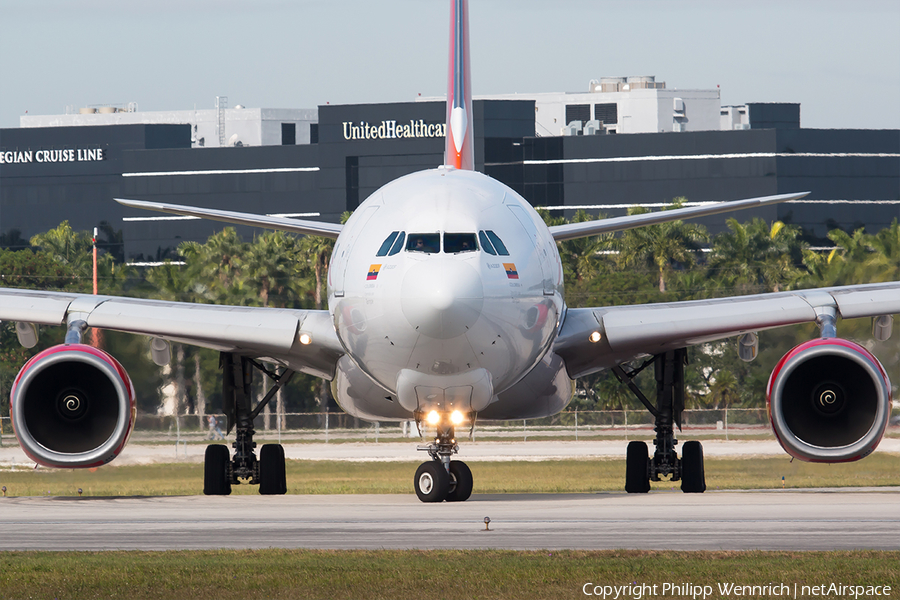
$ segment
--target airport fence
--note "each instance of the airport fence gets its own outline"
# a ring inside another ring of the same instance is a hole
[[[653,417],[645,410],[565,411],[554,416],[538,419],[497,421],[493,420],[477,420],[475,424],[458,428],[458,436],[478,440],[519,440],[562,439],[583,440],[608,437],[619,438],[639,433],[644,438],[653,427]],[[415,422],[367,422],[342,412],[290,413],[278,415],[274,411],[268,415],[260,414],[254,423],[258,438],[262,440],[326,442],[345,441],[377,442],[420,437]],[[216,428],[225,433],[226,424],[225,415],[212,413],[216,421],[211,430],[207,414],[158,415],[145,413],[137,416],[132,441],[185,443],[219,437]],[[756,434],[766,434],[769,430],[767,413],[765,408],[728,408],[724,409],[696,409],[684,411],[682,427],[685,433],[714,435],[725,439]],[[0,417],[0,445],[15,443],[9,417]]]

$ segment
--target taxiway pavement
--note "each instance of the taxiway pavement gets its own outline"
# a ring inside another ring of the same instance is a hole
[[[624,459],[627,440],[598,440],[582,441],[550,441],[544,440],[489,442],[463,442],[460,448],[460,458],[468,462],[489,461],[532,461],[574,459],[613,458]],[[287,459],[351,461],[403,461],[412,462],[425,460],[424,453],[415,451],[418,440],[403,442],[286,443],[284,447]],[[206,445],[200,444],[158,444],[132,442],[112,464],[117,466],[141,464],[188,462],[202,462]],[[787,456],[776,440],[703,440],[704,457]],[[34,466],[17,444],[0,447],[0,466],[30,468]],[[900,455],[900,438],[893,437],[883,439],[877,451]],[[636,438],[650,441],[651,435]]]
[[[699,494],[662,491],[641,495],[618,493],[578,494],[476,495],[464,503],[421,504],[414,495],[304,495],[282,496],[87,498],[0,498],[0,550],[102,550],[125,549],[156,550],[229,548],[430,549],[438,548],[573,549],[774,550],[900,549],[900,488],[714,492]],[[490,530],[485,532],[484,517],[491,517]]]

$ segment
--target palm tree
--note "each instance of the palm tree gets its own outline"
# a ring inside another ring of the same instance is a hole
[[[714,240],[709,260],[709,270],[720,277],[724,283],[732,287],[743,287],[750,293],[764,291],[779,291],[794,284],[804,273],[795,265],[800,261],[804,245],[797,240],[801,229],[776,221],[770,226],[762,219],[757,218],[748,223],[740,223],[734,219],[728,219],[727,224],[729,231],[718,234]]]
[[[323,309],[323,285],[327,278],[330,259],[334,246],[334,239],[317,236],[306,236],[300,240],[299,249],[300,255],[305,257],[307,265],[312,269],[315,280],[315,285],[313,295],[313,306],[318,310]]]
[[[92,273],[92,242],[91,235],[85,231],[76,232],[71,227],[68,221],[63,221],[58,227],[41,234],[37,234],[30,239],[30,244],[51,255],[59,262],[71,267],[77,276],[87,281]]]
[[[720,369],[710,378],[709,389],[709,393],[706,395],[705,402],[707,408],[728,408],[740,402],[740,398],[738,382],[734,374],[730,370]]]
[[[613,234],[603,234],[595,236],[574,239],[557,243],[567,282],[578,282],[591,279],[596,276],[600,263],[599,257],[603,251],[610,250],[615,247]],[[578,210],[570,222],[575,223],[605,218],[603,213],[595,217],[583,210]]]
[[[867,262],[870,271],[868,280],[873,282],[896,281],[900,275],[900,222],[895,218],[889,227],[881,230],[869,239],[872,248],[874,252],[869,258]]]
[[[869,282],[868,266],[873,253],[873,236],[866,234],[864,228],[860,228],[850,234],[838,229],[830,231],[826,236],[836,245],[829,253],[824,255],[808,251],[804,251],[804,263],[810,274],[807,284],[829,286]]]
[[[245,258],[248,252],[247,244],[242,241],[233,227],[228,227],[212,235],[205,244],[186,242],[179,247],[178,252],[186,261],[185,277],[197,299],[213,303],[232,304],[243,305],[252,294],[247,288],[243,272]]]
[[[690,268],[694,263],[694,251],[700,248],[700,243],[708,239],[708,233],[702,225],[685,223],[679,220],[624,231],[618,243],[620,251],[618,259],[620,266],[629,267],[648,265],[656,269],[658,277],[658,288],[661,293],[666,293],[666,281],[673,269],[673,265],[677,264],[685,268]],[[674,200],[666,210],[681,207],[686,199],[682,197]],[[650,211],[641,207],[634,207],[628,210],[629,215],[643,214]]]
[[[252,244],[248,245],[245,259],[243,276],[247,279],[247,285],[257,290],[256,294],[262,306],[293,307],[298,303],[298,291],[304,287],[299,264],[302,255],[299,241],[295,236],[282,232],[266,232],[256,237]]]

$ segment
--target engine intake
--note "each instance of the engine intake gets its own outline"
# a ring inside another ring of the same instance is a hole
[[[876,357],[860,345],[843,339],[831,338],[813,340],[797,346],[785,355],[774,369],[768,383],[767,400],[770,419],[779,443],[792,457],[811,462],[847,462],[861,459],[875,450],[883,435],[889,419],[891,402],[891,385],[886,372]]]
[[[120,453],[132,431],[135,415],[135,396],[132,383],[124,369],[112,356],[96,348],[80,344],[57,345],[40,353],[27,362],[18,374],[11,391],[11,416],[16,435],[24,452],[34,461],[45,466],[61,468],[93,467],[108,463]]]

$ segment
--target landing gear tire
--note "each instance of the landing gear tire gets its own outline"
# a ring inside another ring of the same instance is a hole
[[[473,477],[470,469],[463,461],[450,461],[449,470],[449,490],[445,499],[448,502],[457,502],[467,500],[471,495],[473,488]]]
[[[417,470],[414,479],[414,485],[416,494],[420,501],[425,502],[441,502],[447,498],[450,485],[450,478],[443,465],[438,461],[433,460],[422,463]]]
[[[230,456],[227,446],[221,445],[208,445],[205,452],[204,471],[204,488],[203,493],[206,495],[229,495],[231,492],[231,484],[228,469],[230,462]]]
[[[262,495],[282,495],[286,493],[286,481],[285,456],[283,447],[279,444],[266,444],[261,447],[259,465],[259,493]]]
[[[688,441],[683,444],[681,463],[682,467],[681,482],[681,488],[684,493],[703,493],[706,489],[702,444],[698,441]]]
[[[649,457],[647,443],[640,441],[632,441],[627,445],[626,462],[626,478],[625,489],[627,493],[647,493],[650,489],[648,466]]]

